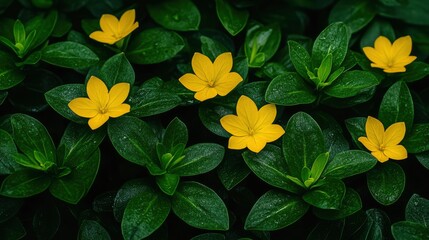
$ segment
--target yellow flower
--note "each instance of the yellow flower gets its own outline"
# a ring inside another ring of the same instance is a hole
[[[412,41],[410,36],[401,37],[394,41],[392,45],[388,38],[380,36],[375,40],[374,47],[364,47],[363,50],[368,59],[372,62],[371,67],[383,69],[384,72],[389,73],[406,72],[405,65],[409,64],[415,60],[417,56],[410,56],[412,48]]]
[[[235,88],[243,79],[237,72],[230,72],[233,65],[233,60],[230,52],[220,54],[215,60],[213,64],[207,56],[200,53],[196,52],[192,59],[192,67],[195,74],[187,73],[178,79],[188,90],[196,92],[194,96],[197,100],[202,101],[213,98],[218,95],[225,96]]]
[[[228,148],[237,150],[247,148],[252,151],[258,153],[266,146],[266,143],[275,141],[285,133],[284,129],[279,124],[272,124],[276,116],[276,108],[274,104],[268,104],[260,108],[259,112],[256,105],[249,97],[242,95],[239,99],[236,107],[237,115],[227,115],[221,118],[220,121],[222,127],[232,135],[229,139]]]
[[[123,103],[128,96],[130,89],[130,83],[120,83],[116,84],[108,91],[107,87],[102,80],[92,75],[87,84],[87,92],[88,98],[84,98],[82,97],[71,100],[68,105],[71,110],[80,117],[89,118],[88,124],[93,131],[103,125],[110,117],[115,118],[124,115],[130,111],[130,105]]]
[[[396,160],[402,160],[407,158],[407,151],[404,146],[398,145],[403,139],[405,135],[406,128],[404,122],[399,122],[395,123],[388,127],[385,131],[382,123],[378,119],[368,116],[365,128],[367,137],[359,137],[358,140],[360,142],[365,146],[378,161],[383,162],[387,161],[390,158]]]
[[[100,19],[100,23],[101,31],[96,31],[90,34],[89,37],[99,42],[108,44],[112,45],[121,40],[127,36],[139,26],[138,22],[135,22],[135,10],[133,9],[127,11],[123,14],[119,21],[114,15],[108,14],[103,14]]]

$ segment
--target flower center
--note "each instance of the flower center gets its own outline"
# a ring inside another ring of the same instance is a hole
[[[379,150],[383,152],[386,148],[387,147],[383,144],[382,143],[379,147]]]
[[[255,133],[254,129],[249,127],[248,128],[248,132],[249,136],[253,136]]]
[[[99,113],[102,114],[103,114],[107,113],[108,109],[107,107],[100,107],[99,109]]]

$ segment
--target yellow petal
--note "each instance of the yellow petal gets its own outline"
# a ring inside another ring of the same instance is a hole
[[[247,144],[247,141],[248,137],[246,136],[242,137],[244,136],[239,137],[235,136],[231,136],[229,139],[228,144],[228,148],[231,149],[238,150],[246,148]]]
[[[125,29],[122,30],[121,34],[121,38],[123,38],[127,36],[132,32],[139,27],[139,25],[137,21],[136,23],[135,23],[129,27]]]
[[[415,56],[408,56],[406,57],[401,59],[397,59],[397,60],[393,65],[393,67],[404,67],[404,66],[409,64],[414,61],[417,57]]]
[[[406,72],[406,68],[404,67],[389,67],[391,68],[387,68],[383,70],[384,72],[389,73],[395,73],[402,72]]]
[[[253,100],[248,97],[244,95],[242,95],[239,99],[237,103],[236,109],[237,115],[250,129],[255,129],[256,124],[259,116],[257,107]]]
[[[179,80],[183,86],[192,91],[196,92],[201,91],[205,88],[209,86],[208,85],[207,81],[205,81],[199,78],[194,74],[187,73],[180,77]]]
[[[248,127],[245,124],[238,116],[234,115],[226,115],[220,119],[220,122],[223,128],[228,132],[234,136],[247,136],[249,135],[248,131]]]
[[[365,47],[362,49],[367,58],[372,62],[378,65],[382,65],[384,66],[386,64],[387,60],[384,55],[383,55],[378,51],[375,49],[371,47]]]
[[[374,46],[375,50],[380,53],[380,56],[384,59],[390,59],[391,57],[391,43],[389,39],[383,36],[379,36],[375,41]]]
[[[207,87],[202,90],[195,93],[194,95],[195,99],[199,100],[200,101],[204,101],[208,99],[214,98],[217,94],[217,91],[213,88]]]
[[[384,129],[384,127],[382,123],[377,119],[370,116],[368,116],[365,128],[368,140],[374,144],[374,145],[379,146],[383,143]]]
[[[248,137],[247,141],[247,145],[248,149],[256,153],[258,153],[265,147],[267,142],[265,141],[264,140],[264,139],[256,137],[257,136],[250,136],[252,137]]]
[[[109,118],[110,117],[106,114],[97,114],[97,115],[90,119],[89,118],[88,124],[92,130],[94,130],[102,126]]]
[[[384,70],[391,68],[385,64],[382,63],[382,64],[371,63],[371,67],[376,68],[380,68]]]
[[[130,112],[130,105],[128,104],[121,104],[116,106],[108,108],[107,115],[110,117],[115,118],[123,115],[129,112]]]
[[[210,59],[206,56],[200,53],[196,52],[193,56],[192,61],[192,67],[194,72],[199,78],[204,80],[206,81],[210,81],[214,80],[214,73],[213,64]]]
[[[230,92],[243,80],[241,76],[237,73],[235,72],[231,72],[233,73],[228,73],[224,75],[216,81],[214,86],[220,96],[224,96],[228,94]]]
[[[120,105],[125,101],[128,96],[130,89],[130,84],[128,83],[118,83],[114,85],[109,92],[109,101],[107,106],[110,110],[111,107],[115,107]]]
[[[379,151],[379,147],[374,144],[370,141],[369,141],[367,137],[359,137],[358,140],[360,142],[370,151],[372,152],[375,151]]]
[[[95,103],[96,103],[99,108],[103,108],[106,107],[109,100],[109,97],[108,90],[104,82],[98,78],[94,76],[91,76],[87,83],[87,94],[89,98],[90,99]]]
[[[139,27],[138,22],[135,22],[135,10],[133,9],[126,11],[121,17],[119,21],[119,32],[120,32],[122,37],[124,37],[128,35],[137,28]]]
[[[111,45],[117,42],[118,40],[118,39],[107,33],[100,31],[95,31],[89,35],[90,38],[102,43],[110,44]]]
[[[403,139],[405,135],[406,129],[405,123],[403,122],[397,122],[399,123],[395,123],[388,127],[385,132],[383,142],[384,140],[384,146],[386,146],[386,147],[398,145]]]
[[[392,59],[402,58],[410,55],[412,48],[412,41],[410,36],[404,36],[397,39],[396,39],[392,45]]]
[[[262,141],[267,142],[271,142],[275,141],[281,137],[285,132],[283,128],[280,125],[276,124],[272,124],[267,126],[260,130],[254,135],[256,139],[260,139]]]
[[[276,106],[273,104],[267,104],[260,108],[258,114],[258,120],[255,126],[255,130],[261,129],[272,124],[274,122],[276,115]]]
[[[394,146],[390,146],[385,148],[384,153],[386,156],[392,159],[397,160],[402,160],[407,158],[407,150],[401,145],[396,145]]]
[[[75,114],[81,117],[90,118],[91,118],[98,114],[99,110],[97,105],[94,102],[87,98],[76,98],[69,102],[68,106]]]
[[[117,35],[118,31],[119,23],[118,19],[113,15],[109,14],[103,14],[101,18],[100,19],[100,27],[102,31],[113,36]]]
[[[215,76],[215,79],[218,79],[223,77],[223,76],[231,71],[233,64],[233,60],[232,55],[230,52],[226,52],[219,55],[215,60],[213,64]]]
[[[378,161],[382,163],[387,161],[390,158],[386,156],[383,152],[379,151],[374,151],[376,152],[371,152],[371,153]]]

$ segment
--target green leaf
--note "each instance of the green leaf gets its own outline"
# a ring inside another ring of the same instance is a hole
[[[141,117],[150,116],[169,111],[181,103],[181,98],[174,93],[163,88],[164,82],[159,78],[156,77],[149,80],[145,81],[136,93],[131,96],[128,101],[131,106],[131,110],[130,115],[133,115],[137,117]]]
[[[224,116],[230,114],[236,114],[235,109],[233,103],[226,105],[216,105],[208,103],[200,103],[198,114],[201,121],[205,127],[215,134],[222,137],[229,138],[231,135],[222,127],[220,123],[220,119]]]
[[[130,200],[127,205],[122,219],[121,226],[122,234],[125,240],[141,239],[147,237],[162,225],[168,216],[170,211],[170,200],[164,195],[158,192],[152,191],[145,191]]]
[[[0,225],[0,239],[23,239],[26,234],[27,233],[25,228],[21,222],[18,217],[15,217],[1,224]]]
[[[49,187],[51,183],[51,179],[43,172],[29,169],[25,169],[20,171],[15,172],[5,178],[2,183],[0,190],[0,194],[4,196],[18,198],[24,198],[32,196],[40,193],[44,191]]]
[[[31,19],[25,25],[25,29],[27,33],[29,33],[34,30],[35,30],[35,36],[29,47],[29,50],[34,49],[39,46],[43,44],[51,35],[53,31],[57,21],[58,16],[58,12],[55,10],[51,10],[51,11],[39,14],[35,17]]]
[[[310,56],[306,49],[300,44],[298,42],[291,40],[290,40],[286,43],[288,43],[289,54],[293,65],[294,65],[295,69],[302,78],[307,79],[308,79],[307,70],[308,69],[313,69]]]
[[[366,136],[365,126],[367,119],[368,118],[362,117],[353,117],[355,118],[350,118],[345,120],[345,124],[347,129],[352,137],[353,142],[361,149],[363,149],[367,150],[357,139],[362,136]]]
[[[102,66],[100,71],[104,82],[109,89],[114,85],[118,83],[128,83],[133,86],[135,79],[135,75],[134,70],[132,66],[129,62],[124,53],[119,53],[108,59]]]
[[[54,88],[50,90],[45,93],[45,98],[48,104],[58,113],[65,118],[74,122],[83,124],[87,122],[88,120],[77,115],[68,107],[68,103],[72,100],[79,97],[86,97],[86,92],[84,84],[66,84]]]
[[[157,163],[156,145],[158,140],[153,131],[145,122],[137,118],[128,116],[122,116],[121,118],[113,119],[116,121],[110,121],[108,127],[108,134],[111,141],[117,152],[124,158],[129,161],[142,166],[147,166],[151,172],[154,171],[159,172],[163,171],[159,167]]]
[[[23,200],[19,199],[6,197],[0,196],[0,226],[5,222],[15,216],[19,211],[24,202]]]
[[[345,225],[344,221],[320,221],[311,231],[307,237],[307,240],[323,240],[338,239],[342,239],[344,229]]]
[[[283,228],[295,222],[305,215],[308,210],[309,205],[302,201],[299,197],[275,190],[270,190],[259,198],[250,211],[246,219],[244,228],[247,230],[256,230],[271,231]]]
[[[256,24],[248,28],[245,40],[244,46],[245,54],[248,59],[248,63],[249,67],[261,67],[267,61],[276,53],[278,48],[280,44],[281,36],[281,31],[278,25],[269,25],[265,26],[260,24]]]
[[[365,218],[361,227],[356,230],[350,239],[389,239],[390,233],[390,222],[388,217],[386,213],[381,210],[377,209],[370,209],[365,212],[366,216],[366,220]]]
[[[312,89],[307,84],[298,74],[294,73],[285,73],[278,76],[273,79],[268,86],[265,96],[266,102],[273,103],[284,106],[290,106],[302,104],[309,104],[314,102],[317,98]]]
[[[420,80],[429,75],[429,64],[428,64],[424,62],[415,61],[406,66],[406,72],[402,73],[398,73],[397,77],[402,81],[409,82],[407,83],[414,82]]]
[[[417,154],[415,154],[415,156],[422,166],[429,170],[429,152],[427,151]]]
[[[422,225],[418,223],[407,221],[403,221],[395,223],[391,226],[392,233],[395,240],[422,240],[429,239],[429,229],[423,225]]]
[[[0,107],[2,105],[4,101],[7,97],[8,96],[8,92],[4,91],[0,91]]]
[[[406,206],[405,213],[405,220],[413,222],[418,223],[425,226],[425,227],[429,227],[429,200],[425,198],[424,198],[417,194],[413,194],[410,198]]]
[[[322,209],[339,209],[343,201],[345,195],[346,189],[345,184],[341,180],[333,179],[326,179],[323,181],[323,185],[311,188],[308,192],[303,195],[303,200],[309,204]]]
[[[341,179],[349,177],[366,172],[373,168],[376,165],[377,161],[370,153],[364,151],[358,150],[349,150],[337,154],[327,165],[323,176]]]
[[[208,57],[212,60],[214,60],[221,54],[226,52],[230,52],[231,51],[220,42],[216,40],[205,36],[201,36],[200,38],[201,44],[201,49],[202,53]]]
[[[188,130],[186,125],[178,118],[176,117],[170,122],[165,130],[162,140],[162,144],[166,147],[167,151],[170,150],[177,145],[180,144],[186,145],[188,141]]]
[[[414,106],[410,91],[407,86],[408,85],[401,81],[392,85],[386,92],[380,105],[378,116],[379,119],[383,124],[386,128],[391,125],[398,122],[405,122],[406,129],[411,129],[413,125],[414,115]]]
[[[113,207],[113,214],[115,218],[118,222],[122,221],[123,215],[124,212],[127,205],[130,200],[142,193],[149,192],[154,192],[153,188],[149,185],[148,181],[147,181],[143,179],[134,179],[129,181],[128,181],[124,184],[121,187],[117,192],[114,200]]]
[[[0,175],[6,174],[10,174],[21,168],[19,164],[16,163],[14,159],[14,155],[18,153],[18,152],[12,137],[9,133],[1,129],[0,130],[0,143],[1,141],[0,150]]]
[[[406,149],[408,153],[421,153],[429,150],[429,124],[415,124],[411,130],[407,135],[405,138],[401,143]]]
[[[370,73],[366,71],[358,70],[353,70],[344,73],[339,76],[332,84],[323,89],[324,93],[330,96],[338,98],[345,98],[354,96],[360,93],[364,90],[378,85],[380,83],[375,76]]]
[[[390,205],[394,203],[399,199],[403,192],[405,187],[405,180],[406,176],[401,166],[396,163],[390,162],[386,162],[378,165],[371,170],[367,174],[367,184],[371,194],[378,203],[385,205]]]
[[[384,6],[384,8],[381,4],[378,8],[378,12],[381,16],[390,18],[399,19],[407,23],[424,26],[429,26],[429,17],[426,13],[429,11],[429,7],[425,1],[419,0],[408,0],[406,4],[402,4],[395,6]]]
[[[375,40],[380,36],[384,36],[393,41],[396,37],[395,36],[395,31],[391,23],[392,22],[387,21],[383,19],[374,19],[371,23],[366,29],[366,30],[361,39],[360,44],[360,48],[366,47],[369,46],[373,47],[374,45]],[[369,61],[365,56],[358,54],[361,56],[365,58],[365,60]],[[369,62],[368,63],[367,67],[371,68]],[[363,69],[366,70],[368,69]]]
[[[172,58],[179,52],[184,48],[185,44],[184,40],[180,35],[175,32],[167,30],[160,28],[150,28],[143,31],[135,36],[131,41],[127,49],[126,55],[131,62],[139,64],[150,64],[159,63],[167,60]]]
[[[0,52],[0,62],[3,62],[0,66],[0,90],[3,90],[11,88],[16,85],[23,81],[25,77],[25,73],[17,68],[14,63],[14,62],[10,60],[13,59],[12,56],[8,55],[8,54],[1,51]]]
[[[227,0],[216,0],[216,9],[217,15],[224,28],[233,36],[237,35],[239,33],[243,30],[247,23],[247,21],[249,17],[249,13],[247,10],[243,9],[240,10],[231,5]]]
[[[226,240],[225,235],[224,235],[220,233],[205,233],[196,236],[190,239],[191,240]]]
[[[101,225],[96,221],[92,220],[85,220],[87,219],[83,220],[79,228],[77,240],[90,240],[94,238],[94,236],[97,236],[97,239],[102,240],[109,240],[111,239],[109,234],[107,230]]]
[[[179,31],[189,31],[198,30],[201,18],[199,10],[191,0],[165,0],[167,1],[153,2],[146,5],[148,12],[150,16],[155,22],[168,29]]]
[[[339,220],[351,215],[355,213],[361,209],[362,207],[362,203],[361,199],[359,195],[356,191],[351,188],[346,188],[346,192],[343,200],[341,206],[337,209],[327,209],[313,208],[313,213],[318,217],[322,219],[329,220]]]
[[[326,152],[325,148],[323,135],[321,130],[316,121],[309,115],[303,112],[298,112],[291,117],[288,122],[285,130],[288,134],[283,135],[282,144],[283,154],[286,160],[290,175],[300,178],[301,174],[301,170],[304,166],[310,168],[317,157],[321,153]]]
[[[184,153],[185,157],[179,162],[173,165],[168,171],[169,173],[176,174],[180,176],[191,176],[201,174],[208,172],[212,170],[219,165],[222,160],[224,156],[225,151],[223,146],[213,143],[199,143],[189,147],[185,149]]]
[[[341,0],[333,7],[331,11],[328,19],[330,23],[342,21],[350,28],[352,33],[357,32],[368,24],[374,17],[377,14],[371,1],[367,0],[362,0],[358,1],[352,0]]]
[[[45,160],[54,163],[56,162],[55,146],[46,128],[36,119],[27,115],[23,114],[14,114],[11,118],[11,122],[13,130],[13,134],[14,140],[19,150],[23,152],[26,156],[34,161],[36,156],[34,155],[36,150],[37,151],[44,155]]]
[[[160,189],[166,194],[170,196],[172,196],[176,190],[180,180],[180,176],[173,174],[169,174],[167,173],[162,175],[156,176],[156,182]]]
[[[311,176],[314,180],[314,182],[318,182],[317,181],[321,175],[324,170],[329,158],[329,152],[325,152],[327,153],[323,153],[319,154],[313,163],[312,167],[311,168]]]
[[[303,190],[289,179],[287,178],[288,170],[289,172],[288,166],[283,156],[280,148],[276,146],[268,144],[261,152],[257,154],[249,151],[245,151],[242,155],[246,163],[253,172],[261,179],[272,186],[280,188],[293,193],[299,193]]]
[[[79,43],[68,41],[60,42],[49,45],[42,50],[42,60],[50,64],[66,68],[79,69],[87,68],[97,64],[99,60],[98,56],[87,47]]]
[[[173,212],[181,219],[191,226],[202,229],[211,230],[228,230],[229,226],[229,220],[227,208],[220,197],[211,189],[197,182],[181,182],[174,195],[171,203]]]
[[[61,159],[61,163],[60,166],[64,165],[74,167],[79,164],[83,160],[88,159],[97,149],[103,140],[105,136],[105,131],[93,131],[88,128],[72,123],[67,126],[58,146],[64,146],[64,156],[58,156],[58,163]]]
[[[60,219],[61,219],[59,211],[57,207],[58,206],[46,204],[37,209],[33,217],[32,226],[35,233],[37,239],[53,239],[59,228],[60,224]]]
[[[322,61],[318,69],[317,70],[317,76],[319,80],[319,81],[324,82],[329,78],[327,77],[331,74],[332,66],[332,54],[328,53]],[[338,70],[340,70],[339,68]],[[329,80],[328,82],[330,82]]]
[[[247,177],[251,171],[244,162],[241,155],[235,154],[226,154],[223,160],[217,169],[217,174],[220,180],[223,185],[227,190],[231,190]]]
[[[312,60],[313,66],[320,66],[322,61],[328,53],[332,53],[332,69],[337,69],[341,65],[345,58],[347,53],[349,40],[351,35],[349,28],[345,24],[341,22],[337,22],[331,24],[323,30],[315,40],[313,45],[312,54]]]

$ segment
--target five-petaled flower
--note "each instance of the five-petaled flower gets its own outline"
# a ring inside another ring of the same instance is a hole
[[[275,141],[285,133],[284,129],[279,124],[273,124],[276,116],[276,106],[273,104],[268,104],[260,108],[259,112],[253,100],[246,96],[242,95],[239,99],[236,107],[237,115],[227,115],[221,118],[220,122],[223,128],[232,135],[229,139],[228,148],[237,150],[246,148],[258,154],[266,145],[266,143]]]
[[[93,131],[103,125],[110,117],[114,118],[122,116],[130,111],[130,105],[123,103],[128,96],[130,89],[130,83],[117,83],[108,91],[107,87],[104,82],[95,76],[91,76],[87,84],[87,92],[88,98],[81,97],[73,99],[68,105],[71,110],[80,117],[89,118],[88,124]]]
[[[135,22],[135,11],[136,10],[132,9],[127,11],[121,16],[119,21],[114,15],[108,14],[103,14],[100,19],[100,25],[101,31],[97,31],[90,33],[89,37],[99,42],[108,44],[112,45],[118,42],[127,36],[139,26],[138,22]]]
[[[378,119],[368,116],[365,127],[366,133],[366,137],[363,136],[358,138],[358,141],[362,143],[371,153],[378,161],[382,162],[386,162],[390,158],[394,160],[402,160],[407,158],[407,151],[404,146],[398,144],[403,140],[405,135],[406,129],[404,122],[399,122],[395,123],[388,127],[385,131],[382,123]]]
[[[230,72],[233,65],[233,60],[230,52],[223,53],[218,56],[213,63],[208,57],[200,53],[196,52],[193,56],[192,61],[192,67],[195,74],[187,73],[178,79],[187,89],[196,92],[194,96],[197,100],[202,101],[213,98],[218,95],[225,96],[235,88],[243,79],[237,72]]]
[[[406,70],[405,66],[409,64],[415,60],[417,56],[410,56],[412,48],[412,41],[410,36],[401,37],[394,41],[392,45],[388,38],[380,36],[375,40],[374,47],[364,47],[363,51],[367,57],[371,62],[371,67],[383,69],[384,72],[389,73],[405,72]]]

